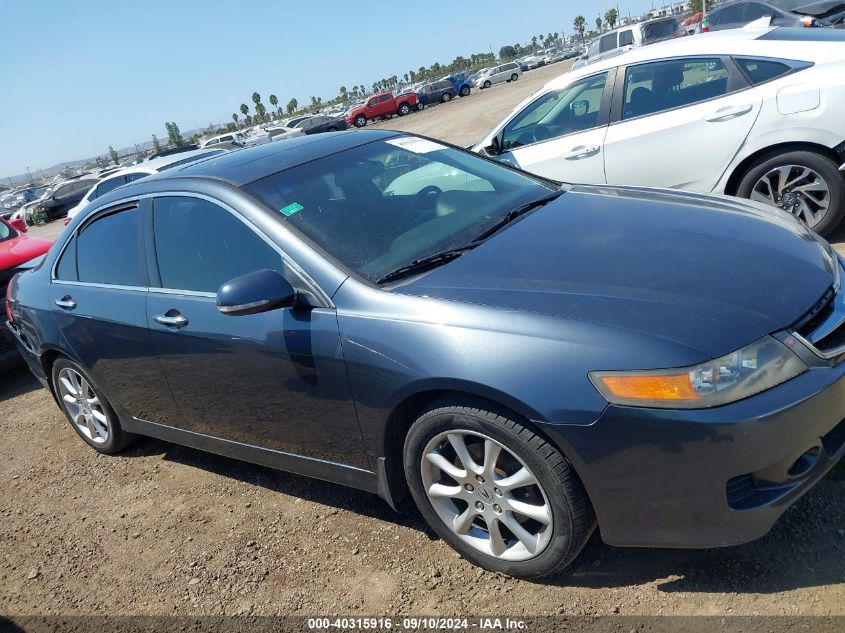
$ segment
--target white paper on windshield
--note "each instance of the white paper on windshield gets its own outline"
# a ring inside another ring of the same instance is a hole
[[[447,148],[444,145],[425,139],[413,137],[402,137],[400,138],[389,139],[385,142],[415,153],[422,154]]]

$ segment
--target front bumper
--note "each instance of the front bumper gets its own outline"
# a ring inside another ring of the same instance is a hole
[[[845,362],[833,367],[815,367],[773,389],[729,405],[701,410],[665,410],[611,406],[590,426],[544,425],[544,429],[571,459],[586,488],[595,509],[603,540],[611,545],[665,547],[714,547],[740,544],[766,535],[780,515],[828,472],[845,453]]]

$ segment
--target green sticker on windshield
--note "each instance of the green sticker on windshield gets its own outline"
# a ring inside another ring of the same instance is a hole
[[[288,205],[280,210],[279,212],[287,217],[288,217],[302,210],[304,207],[298,203],[294,202],[294,203]]]

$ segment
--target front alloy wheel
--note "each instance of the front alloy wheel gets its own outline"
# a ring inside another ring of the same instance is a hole
[[[440,518],[462,541],[481,552],[504,560],[519,561],[533,558],[547,546],[551,538],[553,519],[546,494],[533,473],[522,461],[496,440],[471,431],[456,430],[437,434],[426,446],[421,465],[423,483],[429,500]]]
[[[534,578],[553,574],[563,569],[577,556],[595,526],[594,515],[585,491],[566,458],[553,446],[495,404],[469,396],[456,396],[432,403],[412,424],[405,439],[404,466],[407,482],[418,509],[435,532],[466,559],[486,569],[519,577]]]

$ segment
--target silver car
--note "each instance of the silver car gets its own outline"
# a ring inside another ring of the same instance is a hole
[[[488,88],[497,83],[504,82],[516,81],[522,76],[522,72],[519,63],[515,62],[510,62],[495,67],[491,69],[485,74],[480,76],[476,82],[479,88]]]

